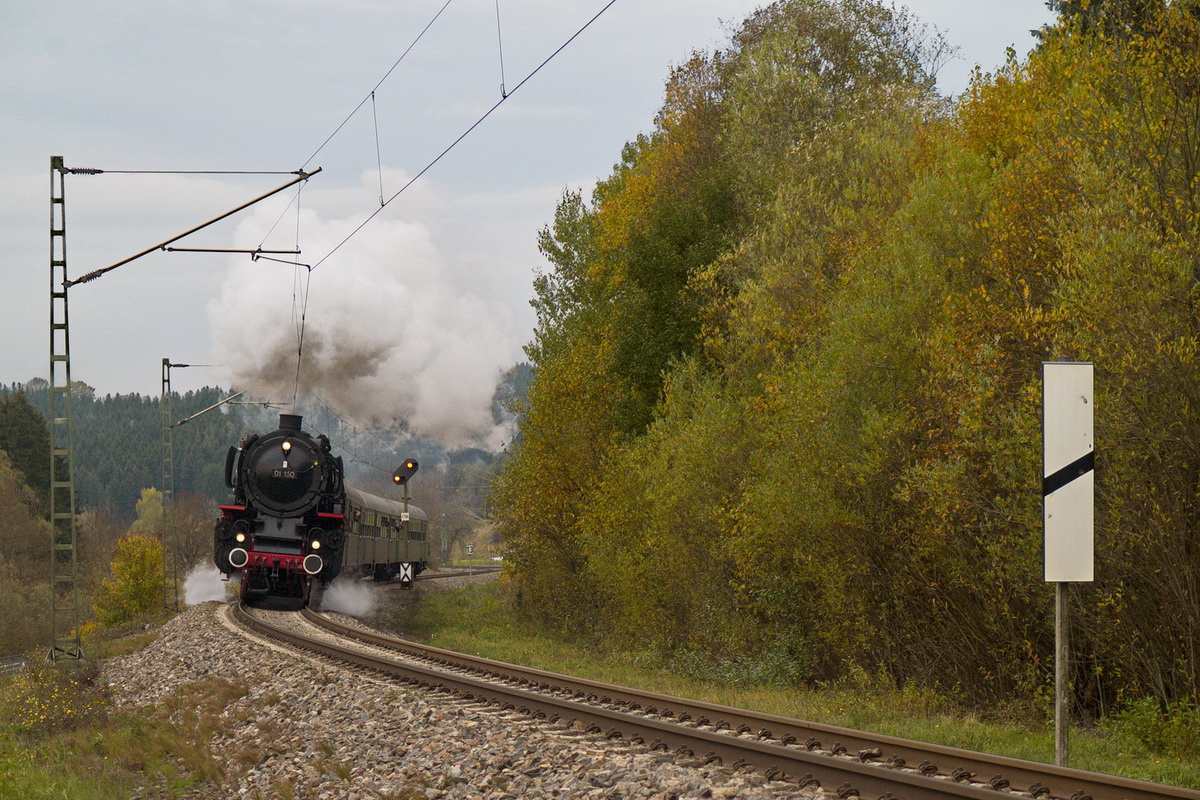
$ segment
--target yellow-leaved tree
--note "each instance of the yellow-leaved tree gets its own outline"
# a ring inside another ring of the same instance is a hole
[[[94,610],[97,621],[106,626],[125,624],[158,611],[162,599],[163,547],[159,540],[135,533],[130,533],[117,542],[113,557],[110,576],[102,579],[94,603]]]

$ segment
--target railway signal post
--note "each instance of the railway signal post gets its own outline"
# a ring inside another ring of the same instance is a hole
[[[415,576],[411,571],[412,567],[407,560],[408,556],[407,544],[411,535],[410,522],[410,516],[408,507],[409,499],[408,481],[417,471],[419,466],[417,460],[409,458],[405,460],[401,466],[393,473],[393,483],[403,486],[403,501],[402,524],[404,529],[405,543],[405,561],[401,568],[401,583],[404,588],[408,588],[412,586]]]

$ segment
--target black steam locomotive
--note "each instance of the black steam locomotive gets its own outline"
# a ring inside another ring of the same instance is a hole
[[[228,451],[225,467],[225,484],[234,491],[232,500],[221,508],[214,534],[214,562],[226,577],[242,571],[241,595],[244,602],[303,608],[339,574],[373,577],[377,582],[398,577],[406,588],[428,565],[429,548],[427,515],[413,505],[377,497],[345,486],[342,458],[333,456],[327,436],[314,437],[301,429],[302,416],[281,414],[278,429],[264,435],[253,435]]]

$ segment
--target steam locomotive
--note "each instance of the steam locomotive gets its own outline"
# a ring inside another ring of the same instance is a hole
[[[332,455],[329,439],[302,431],[302,416],[281,413],[278,429],[260,436],[255,434],[228,450],[225,466],[225,483],[234,492],[230,503],[220,506],[221,516],[214,529],[214,562],[226,577],[242,572],[241,597],[247,603],[297,609],[320,601],[314,601],[338,574],[370,577],[379,582],[399,576],[403,587],[410,588],[415,577],[429,566],[428,518],[419,508],[407,503],[385,499],[345,486],[343,460]],[[395,482],[403,484],[416,468],[415,460],[396,472]]]

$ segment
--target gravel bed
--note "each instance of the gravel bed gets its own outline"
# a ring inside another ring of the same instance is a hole
[[[363,800],[425,798],[678,798],[709,797],[768,798],[820,796],[756,774],[687,762],[575,730],[439,695],[430,695],[356,671],[338,669],[234,630],[222,603],[208,602],[189,608],[162,627],[159,637],[142,651],[107,661],[102,668],[119,707],[159,706],[181,696],[189,684],[220,678],[247,691],[214,712],[219,726],[210,749],[224,777],[181,795],[189,800],[240,798],[298,798]],[[162,787],[147,786],[137,798],[175,797]],[[190,735],[179,711],[180,736]]]

